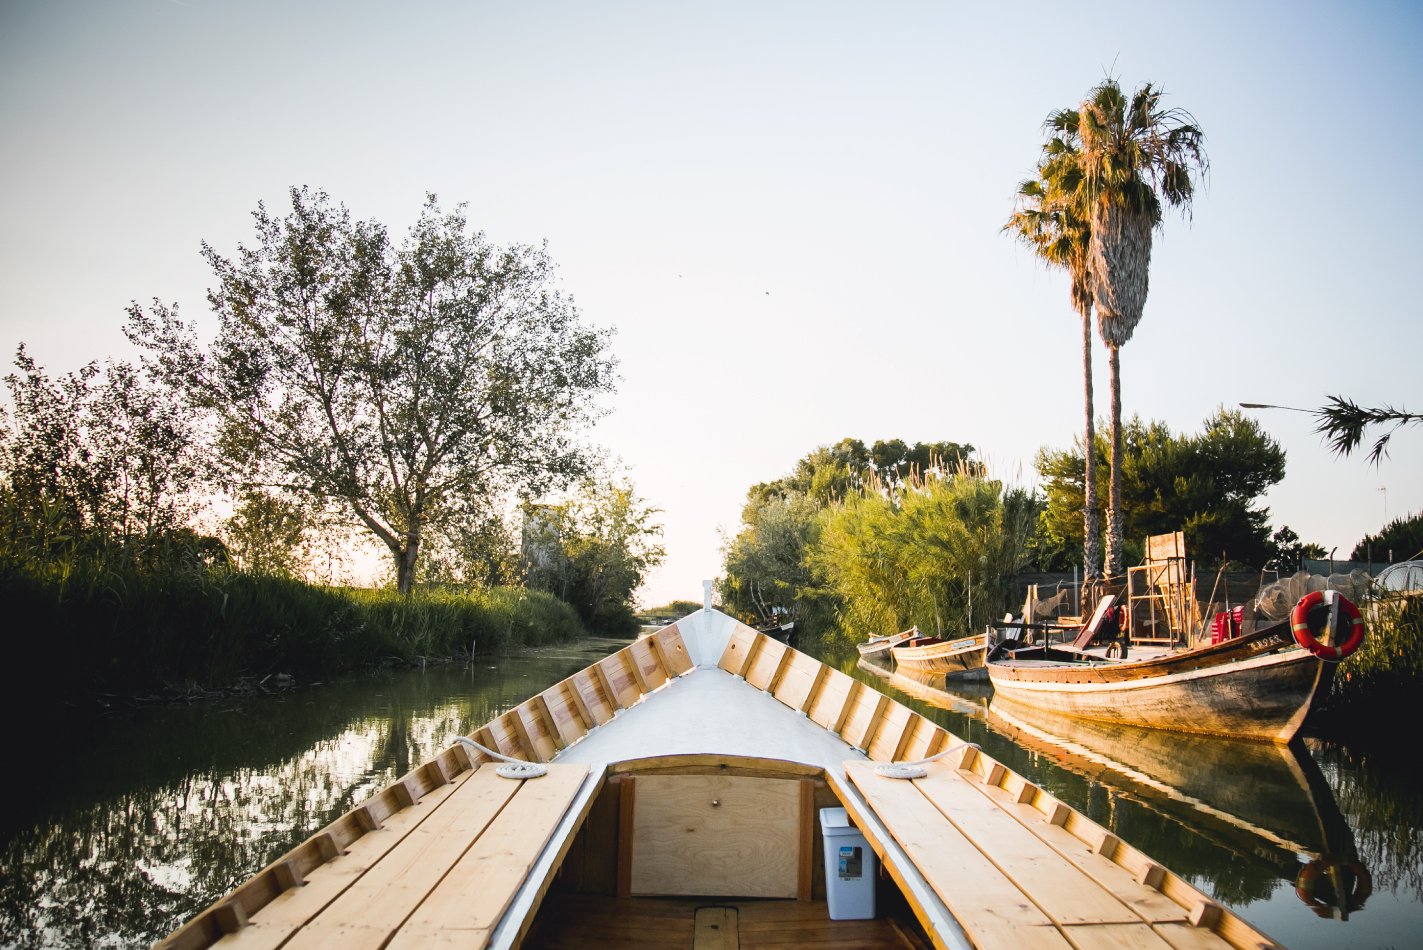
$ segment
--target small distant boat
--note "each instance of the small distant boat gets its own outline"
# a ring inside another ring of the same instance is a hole
[[[764,634],[782,643],[789,644],[795,635],[796,629],[796,623],[792,620],[779,623],[766,624],[755,628],[758,633]]]
[[[861,657],[867,657],[874,656],[889,650],[894,646],[902,643],[918,635],[918,627],[914,627],[896,634],[889,635],[872,636],[866,642],[856,645]]]
[[[933,637],[914,637],[892,647],[891,654],[898,669],[940,673],[948,677],[969,679],[986,677],[984,670],[987,634],[978,635],[949,640]]]

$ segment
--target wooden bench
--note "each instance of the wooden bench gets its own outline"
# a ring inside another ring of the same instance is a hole
[[[582,787],[589,768],[583,765],[550,765],[545,777],[523,780],[499,778],[493,765],[486,764],[456,776],[453,781],[351,843],[348,850],[309,873],[303,886],[290,888],[250,918],[249,923],[219,941],[223,947],[406,947],[453,941],[467,947],[482,947]]]
[[[847,777],[979,948],[1153,947],[1224,948],[1230,944],[1208,927],[1217,921],[1215,904],[1189,910],[1163,893],[1163,869],[1141,858],[1137,874],[1113,859],[1121,843],[1108,833],[1093,848],[1063,826],[1079,817],[1064,805],[1034,799],[1051,797],[1024,782],[1014,792],[972,770],[975,749],[928,765],[928,775],[911,781],[877,775],[874,763],[855,761],[845,763]]]

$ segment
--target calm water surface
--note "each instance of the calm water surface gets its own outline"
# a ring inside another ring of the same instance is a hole
[[[80,726],[26,722],[14,774],[31,778],[0,822],[0,947],[126,947],[147,945],[171,931],[264,865],[452,741],[618,645],[602,642],[533,655],[388,674],[193,707],[151,709],[97,718]],[[1072,729],[990,701],[989,690],[944,689],[856,664],[854,658],[826,657],[834,665],[889,692],[1075,806],[1293,948],[1423,947],[1423,796],[1404,778],[1403,765],[1319,743],[1279,749],[1251,744],[1166,738],[1144,730]]]

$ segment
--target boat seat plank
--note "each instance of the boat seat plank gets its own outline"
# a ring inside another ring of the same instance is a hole
[[[1046,915],[956,827],[944,821],[941,813],[913,782],[878,776],[870,762],[846,761],[845,772],[898,843],[903,847],[931,887],[968,932],[979,950],[998,947],[1020,950],[1027,947],[1065,948],[1071,946]]]
[[[1148,950],[1171,950],[1171,945],[1144,922],[1118,923],[1068,926],[1062,929],[1071,943],[1081,950]]]
[[[497,776],[494,766],[481,767],[429,817],[291,939],[287,946],[294,949],[322,947],[381,947],[483,832],[518,790],[520,783]]]
[[[1142,920],[1110,893],[1072,864],[972,786],[976,784],[948,766],[940,766],[913,783],[940,811],[1059,926],[1081,924],[1138,924]]]
[[[454,777],[451,783],[432,790],[417,802],[384,818],[379,829],[368,832],[350,843],[344,852],[306,873],[303,885],[287,890],[251,916],[248,925],[222,938],[217,945],[242,950],[262,950],[281,946],[299,929],[319,913],[402,841],[475,773],[466,771]]]
[[[1128,869],[1096,851],[1066,828],[1052,822],[1043,809],[1051,813],[1056,801],[1042,791],[1037,792],[1038,802],[1018,802],[1012,791],[995,785],[983,784],[976,788],[997,802],[1003,810],[1059,854],[1082,870],[1089,877],[1114,894],[1141,919],[1151,924],[1182,923],[1187,922],[1187,911],[1157,889],[1140,883]],[[1223,943],[1212,943],[1219,948]]]
[[[588,773],[587,765],[550,766],[545,777],[522,781],[500,780],[516,787],[508,802],[414,911],[387,945],[393,950],[453,942],[465,947],[485,947],[493,930],[578,793]]]

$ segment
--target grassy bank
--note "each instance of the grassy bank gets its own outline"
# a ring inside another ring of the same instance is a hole
[[[1404,602],[1384,600],[1378,604],[1378,614],[1367,624],[1367,636],[1358,651],[1342,663],[1336,672],[1330,692],[1311,721],[1312,730],[1327,736],[1354,737],[1378,732],[1378,724],[1410,721],[1417,707],[1419,690],[1423,683],[1423,598],[1413,597]],[[1392,735],[1386,731],[1379,735]]]
[[[584,634],[573,608],[550,595],[513,588],[418,591],[407,598],[393,591],[313,586],[296,580],[206,568],[152,572],[108,565],[47,565],[43,570],[11,562],[0,564],[0,599],[6,614],[4,645],[14,672],[11,690],[70,703],[98,694],[134,695],[193,684],[217,686],[282,672],[306,679],[387,662],[476,651],[487,653],[568,640]]]

